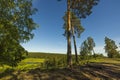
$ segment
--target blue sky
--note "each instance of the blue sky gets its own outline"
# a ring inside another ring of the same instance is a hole
[[[64,32],[64,30],[62,28],[64,22],[63,21],[62,17],[63,17],[66,10],[66,0],[62,0],[61,2],[57,2],[57,0],[33,0],[33,6],[37,8],[38,10],[38,11],[33,17],[34,20],[40,27],[33,31],[33,32],[35,35],[33,39],[26,43],[22,44],[24,48],[30,52],[43,52],[66,53],[66,38],[62,35]],[[90,36],[93,37],[96,44],[95,51],[98,53],[104,53],[104,37],[107,36],[112,39],[116,41],[116,43],[117,45],[120,41],[120,4],[120,0],[100,0],[99,4],[92,9],[93,13],[85,19],[83,19],[81,20],[82,24],[85,29],[86,30],[82,33],[80,38],[77,38],[77,45],[78,51],[81,44],[86,38]],[[73,53],[75,52],[72,49]],[[73,46],[72,47],[73,49]]]

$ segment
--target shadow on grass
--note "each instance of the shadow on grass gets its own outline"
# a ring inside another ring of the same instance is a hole
[[[19,76],[21,71],[16,71],[12,68],[7,68],[4,72],[0,72],[0,80],[19,80],[18,78],[18,74]]]
[[[74,70],[65,68],[63,69],[55,69],[45,70],[41,70],[38,68],[39,69],[29,71],[30,74],[37,74],[34,76],[34,80],[37,80],[39,78],[41,80],[74,80],[72,79],[77,80],[91,80],[86,76],[84,75],[79,71]]]
[[[0,79],[9,75],[10,75],[15,79],[17,79],[17,76],[12,74],[14,71],[15,70],[11,68],[7,68],[5,71],[0,73]]]
[[[10,76],[11,76],[9,80],[119,80],[120,78],[120,64],[116,64],[100,63],[91,63],[87,65],[74,67],[73,69],[69,69],[65,68],[61,69],[39,69],[41,68],[32,69],[28,71],[17,71],[16,74],[14,70],[7,70],[4,72],[0,74],[0,78],[2,78],[9,75]]]

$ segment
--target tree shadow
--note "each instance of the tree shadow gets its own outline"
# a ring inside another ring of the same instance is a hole
[[[0,73],[0,79],[9,75],[11,75],[14,79],[18,79],[16,78],[18,77],[12,74],[14,71],[15,70],[11,68],[7,68],[5,71]]]
[[[6,76],[12,76],[8,79],[11,80],[119,80],[120,78],[120,64],[116,64],[104,63],[89,63],[89,64],[82,66],[73,67],[72,69],[65,68],[59,69],[61,68],[56,69],[58,68],[54,69],[41,69],[39,68],[33,69],[26,71],[15,71],[11,69],[10,71],[9,69],[4,71],[4,72],[0,74],[0,78],[4,78]]]
[[[120,79],[120,75],[119,77],[120,73],[120,68],[119,64],[117,64],[113,65],[115,64],[101,63],[97,64],[99,63],[91,63],[87,65],[82,68],[81,71],[88,74],[92,77],[106,80],[115,80],[113,79],[117,80]]]
[[[15,71],[15,69],[11,68],[7,68],[6,70],[0,73],[0,80],[2,79],[3,80],[19,80],[18,77],[19,74],[20,76],[21,72],[22,71]],[[9,76],[9,77],[8,78],[8,76]]]
[[[77,71],[73,69],[69,69],[65,68],[61,69],[53,69],[45,70],[41,70],[38,68],[34,70],[31,70],[27,73],[33,74],[37,74],[34,76],[34,80],[37,80],[39,76],[39,79],[42,80],[91,80],[89,78],[85,76],[79,71]]]

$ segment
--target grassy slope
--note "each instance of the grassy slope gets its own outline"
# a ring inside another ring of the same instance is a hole
[[[27,80],[64,80],[62,79],[67,80],[98,80],[102,79],[109,80],[116,79],[114,80],[120,79],[119,74],[120,76],[120,59],[115,59],[103,58],[99,58],[95,60],[95,59],[90,60],[91,63],[87,65],[82,66],[78,66],[74,69],[73,70],[63,69],[44,70],[41,69],[38,63],[43,63],[46,58],[49,57],[54,57],[59,56],[57,57],[64,56],[66,55],[62,54],[50,54],[44,53],[46,54],[42,53],[41,54],[35,53],[30,53],[27,58],[20,63],[19,63],[18,67],[17,67],[14,69],[10,68],[6,70],[1,70],[0,75],[0,80],[10,80],[8,79],[15,80],[20,80],[18,79]],[[5,67],[8,68],[8,67],[9,66]],[[0,67],[1,69],[3,68],[1,67]],[[33,56],[34,58],[31,57]]]

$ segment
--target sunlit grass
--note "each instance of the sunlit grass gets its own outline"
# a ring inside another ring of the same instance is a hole
[[[4,72],[6,69],[11,68],[13,68],[7,65],[2,65],[4,66],[0,66],[0,72]]]
[[[90,62],[97,62],[95,63],[99,62],[98,63],[104,62],[102,63],[120,63],[120,58],[101,58],[93,59],[95,58],[91,59],[90,58]]]
[[[44,63],[45,59],[37,58],[27,58],[23,60],[17,65],[19,66],[16,67],[11,67],[6,65],[0,66],[0,72],[2,72],[6,70],[7,69],[12,69],[10,68],[17,70],[26,70],[33,69],[39,67],[41,67],[41,64]]]
[[[22,60],[15,69],[18,70],[27,70],[36,68],[41,66],[42,63],[44,63],[45,59],[35,58],[27,58],[23,60]]]
[[[37,62],[42,63],[46,60],[45,59],[37,58],[27,58],[23,60],[19,63],[25,63],[23,62],[27,63],[32,62]]]

